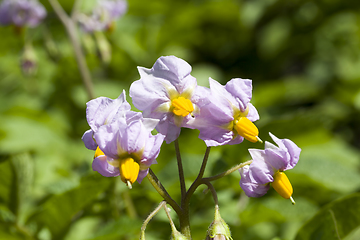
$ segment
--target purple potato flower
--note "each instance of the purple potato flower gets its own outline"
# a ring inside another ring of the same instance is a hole
[[[102,31],[107,29],[111,24],[111,23],[119,18],[126,13],[128,5],[127,6],[127,1],[123,0],[98,0],[98,4],[95,7],[91,15],[89,16],[85,14],[80,14],[78,20],[83,30],[86,32]]]
[[[273,183],[273,187],[283,196],[275,187],[274,184],[278,174],[293,168],[297,164],[301,150],[295,143],[288,139],[280,139],[270,133],[269,133],[271,137],[278,146],[268,142],[265,142],[265,150],[249,149],[250,154],[253,160],[251,164],[244,167],[239,170],[241,176],[240,185],[248,197],[261,197],[268,191],[270,187],[269,183]],[[291,189],[291,193],[289,197],[291,197],[292,191],[291,183],[290,185]]]
[[[251,130],[255,129],[257,131],[256,127],[251,122],[258,120],[259,118],[258,112],[250,102],[252,95],[252,81],[248,79],[235,78],[231,80],[224,86],[211,78],[209,79],[210,87],[210,92],[209,103],[205,105],[201,108],[200,115],[194,122],[193,125],[200,130],[199,138],[205,141],[207,146],[215,146],[227,144],[237,144],[242,142],[246,134],[241,135],[237,128],[240,124],[240,120],[247,120],[246,124],[253,126]],[[259,140],[256,133],[251,136],[246,138],[254,143]]]
[[[207,97],[209,90],[203,87],[197,86],[197,81],[190,73],[192,68],[188,63],[181,59],[174,56],[163,56],[158,59],[151,69],[138,67],[141,79],[133,82],[130,88],[130,93],[134,106],[143,112],[144,117],[159,119],[160,121],[156,128],[158,132],[166,135],[165,139],[167,143],[174,141],[180,134],[181,127],[195,128],[191,124],[196,118],[200,111],[201,107],[207,104]]]
[[[4,0],[0,6],[0,25],[6,25],[13,24],[19,27],[26,26],[32,27],[36,27],[46,16],[46,11],[42,4],[35,0]]]
[[[94,140],[93,135],[101,126],[115,122],[118,118],[125,118],[126,115],[128,115],[128,119],[132,119],[130,118],[134,115],[142,114],[140,113],[130,112],[131,106],[126,100],[126,94],[124,89],[123,91],[117,99],[112,99],[105,97],[101,97],[91,100],[87,104],[86,115],[87,121],[91,129],[85,132],[82,139],[86,147],[91,150],[96,150],[97,144]]]
[[[156,163],[156,159],[160,151],[160,148],[164,139],[164,135],[160,134],[154,135],[150,134],[159,120],[142,118],[137,115],[130,122],[129,119],[121,118],[110,124],[101,126],[94,135],[99,147],[103,154],[95,154],[95,158],[92,165],[94,171],[97,171],[104,176],[109,177],[121,176],[123,174],[129,174],[125,171],[122,171],[122,165],[126,165],[126,160],[131,159],[133,164],[129,167],[137,166],[138,167],[135,178],[140,183],[147,174],[149,170],[150,165]],[[123,176],[122,179],[125,183],[130,180]]]

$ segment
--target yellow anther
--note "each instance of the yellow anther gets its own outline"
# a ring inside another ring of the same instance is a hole
[[[99,156],[104,155],[105,155],[99,147],[97,147],[97,148],[94,155],[94,159]]]
[[[238,134],[243,137],[249,141],[254,143],[258,141],[262,142],[262,141],[258,136],[259,132],[257,128],[248,118],[244,117],[240,117],[236,123],[234,127]]]
[[[131,189],[131,184],[133,184],[137,179],[139,173],[140,167],[138,163],[132,158],[126,158],[120,160],[120,167],[119,167],[121,179],[123,182],[127,184],[130,189]]]
[[[184,117],[193,112],[194,110],[194,108],[192,103],[190,100],[183,97],[179,97],[173,100],[172,99],[172,104],[173,110],[172,110],[175,115]]]
[[[274,176],[274,180],[272,184],[273,187],[279,194],[280,195],[286,199],[290,199],[293,205],[295,202],[292,197],[293,191],[292,185],[291,184],[288,178],[284,172],[277,172]]]

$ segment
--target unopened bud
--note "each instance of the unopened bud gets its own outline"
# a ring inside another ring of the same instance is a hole
[[[207,236],[206,240],[233,240],[231,236],[230,230],[228,226],[225,221],[221,218],[219,210],[219,208],[216,204],[215,211],[215,215],[214,220],[210,225],[207,232]]]
[[[24,48],[24,51],[21,57],[20,62],[20,66],[22,71],[24,75],[28,76],[32,76],[36,74],[37,70],[37,60],[35,52],[32,47],[31,44],[26,44]]]

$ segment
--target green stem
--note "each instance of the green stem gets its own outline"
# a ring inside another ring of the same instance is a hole
[[[250,165],[252,162],[252,160],[250,160],[248,161],[235,166],[232,168],[226,171],[214,176],[210,177],[204,178],[204,180],[209,181],[213,181],[228,175],[237,170],[247,165]]]
[[[163,198],[174,210],[177,214],[178,216],[182,215],[182,210],[178,204],[173,200],[166,190],[158,179],[154,172],[150,169],[149,170],[149,174],[147,174],[147,177],[148,179],[155,189]]]
[[[149,215],[144,222],[141,228],[141,235],[140,240],[145,240],[145,233],[146,227],[149,222],[160,210],[164,205],[166,208],[166,201],[162,201],[154,211],[149,214]]]
[[[218,199],[216,191],[212,184],[209,181],[203,180],[202,183],[207,185],[207,186],[211,193],[214,200],[215,205],[217,206],[218,204]]]
[[[179,177],[181,193],[181,204],[184,200],[186,192],[186,188],[184,174],[182,162],[179,146],[178,140],[177,138],[174,142],[175,146],[176,155],[178,167],[179,173]]]
[[[173,222],[169,212],[169,210],[166,205],[165,203],[164,205],[164,209],[169,220],[169,222],[171,226],[171,228],[173,232],[177,232],[177,230],[174,223]]]
[[[186,195],[184,202],[185,203],[181,206],[184,207],[188,207],[190,200],[191,197],[197,188],[198,186],[202,184],[202,179],[206,166],[208,159],[208,158],[210,151],[210,147],[207,147],[199,173],[196,179],[190,187],[187,192]]]
[[[207,147],[199,173],[197,177],[191,186],[186,193],[184,199],[181,204],[182,213],[181,217],[179,214],[181,232],[188,238],[191,239],[190,221],[189,208],[190,201],[191,197],[199,185],[201,184],[203,175],[205,170],[209,155],[210,151],[210,147]]]
[[[83,83],[87,92],[89,99],[93,99],[95,95],[93,89],[90,72],[86,64],[85,58],[82,50],[79,38],[77,32],[75,23],[73,19],[68,16],[57,0],[48,0],[50,4],[61,21],[66,29],[72,46],[75,54],[75,58],[79,68],[80,73],[82,77]],[[73,7],[77,8],[78,3]]]

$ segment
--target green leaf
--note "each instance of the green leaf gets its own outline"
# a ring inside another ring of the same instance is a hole
[[[360,225],[360,215],[358,214],[360,210],[360,193],[356,193],[335,201],[327,205],[321,210],[300,229],[296,237],[296,240],[309,239],[329,240],[336,239],[343,239],[347,235],[353,230]]]
[[[111,179],[103,177],[98,174],[94,174],[83,178],[81,181],[80,186],[66,192],[62,194],[56,195],[52,197],[43,204],[42,209],[34,218],[34,220],[39,222],[42,225],[47,227],[51,232],[53,236],[53,239],[61,238],[66,232],[68,228],[71,223],[74,216],[75,216],[90,203],[96,199],[100,193],[104,192],[106,188],[111,184]]]
[[[11,211],[11,212],[15,214],[17,213],[18,201],[17,180],[14,168],[10,160],[9,160],[0,164],[0,203],[4,203]]]

